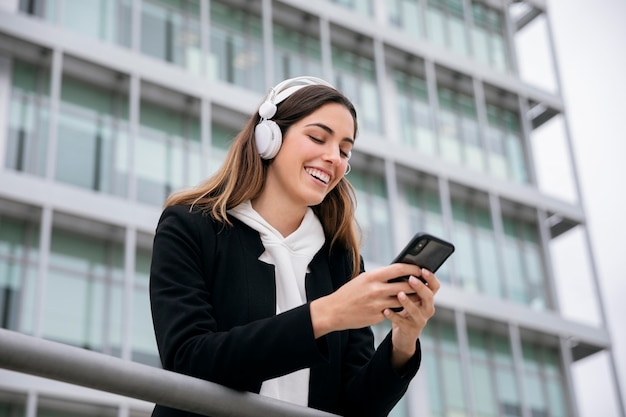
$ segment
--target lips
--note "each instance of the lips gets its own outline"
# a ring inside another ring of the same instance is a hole
[[[325,184],[327,184],[330,180],[330,175],[327,173],[321,170],[314,168],[307,167],[305,170],[308,174],[321,181]]]

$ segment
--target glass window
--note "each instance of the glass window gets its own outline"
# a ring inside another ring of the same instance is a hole
[[[17,398],[12,398],[13,396],[4,397],[0,399],[0,417],[26,417],[26,399],[20,396]]]
[[[470,366],[472,378],[472,390],[477,417],[521,416],[521,410],[513,368],[513,361],[510,346],[507,338],[500,335],[496,335],[469,328],[468,333],[470,352]],[[501,386],[505,383],[511,385]]]
[[[431,41],[454,51],[462,55],[467,55],[469,51],[467,31],[464,16],[462,0],[428,0],[427,5],[427,36]]]
[[[37,283],[39,235],[39,225],[34,223],[3,216],[0,216],[0,327],[25,333],[31,333],[33,328],[33,315]]]
[[[472,389],[474,398],[475,409],[477,417],[498,417],[496,400],[494,396],[494,389],[493,382],[491,378],[491,372],[487,364],[481,363],[472,363],[471,368]]]
[[[467,415],[464,395],[458,342],[455,327],[453,323],[442,322],[431,319],[423,331],[420,337],[422,343],[423,357],[429,359],[423,361],[422,365],[425,369],[431,417],[457,416],[462,417]]]
[[[132,0],[19,0],[19,11],[26,14],[36,16],[53,23],[59,23],[64,27],[89,37],[127,47],[131,46]],[[63,6],[61,11],[59,5]]]
[[[373,174],[354,169],[349,174],[348,179],[356,190],[357,204],[356,217],[362,230],[362,243],[361,252],[365,260],[387,265],[392,259],[391,222],[385,183],[383,177]]]
[[[201,74],[200,15],[200,0],[142,0],[141,5],[141,52],[167,62],[180,66],[195,74]]]
[[[383,128],[381,119],[380,100],[377,87],[375,64],[372,59],[359,55],[340,47],[332,46],[332,57],[335,80],[335,86],[345,94],[354,104],[359,116],[359,123],[364,129],[376,132],[381,133]]]
[[[209,163],[210,175],[216,172],[223,163],[225,159],[232,142],[238,133],[232,129],[226,128],[215,124],[212,125],[211,148]]]
[[[161,366],[154,333],[151,315],[151,310],[149,296],[149,281],[151,257],[151,251],[145,249],[137,248],[135,256],[135,272],[133,296],[132,350],[132,360],[138,362],[157,367]]]
[[[320,39],[313,37],[279,24],[275,23],[273,27],[274,49],[274,67],[276,80],[283,80],[297,76],[308,75],[323,77]]]
[[[211,32],[211,55],[209,59],[209,74],[211,78],[220,80],[263,93],[266,92],[264,76],[264,55],[261,17],[219,1],[212,1],[210,6],[211,22],[210,26]]]
[[[522,144],[522,134],[518,117],[514,112],[497,107],[493,105],[487,105],[487,116],[489,125],[487,129],[487,139],[489,148],[488,155],[491,172],[494,176],[515,181],[521,183],[527,183],[528,181],[525,155]]]
[[[534,226],[521,220],[503,216],[504,232],[504,247],[506,274],[510,295],[513,300],[527,304],[535,308],[544,309],[546,305],[545,276],[542,265],[541,249],[539,243],[538,232]]]
[[[13,170],[45,177],[48,148],[50,74],[48,69],[18,60],[14,60],[12,70],[12,87],[9,108],[9,116],[5,163],[7,168]]]
[[[426,189],[419,189],[405,185],[404,190],[407,199],[408,207],[409,222],[412,233],[422,231],[438,236],[444,237],[442,210],[438,192]],[[445,263],[437,272],[438,279],[444,282],[450,282],[451,278],[449,263]]]
[[[37,417],[88,417],[92,416],[105,417],[114,417],[118,415],[118,410],[116,407],[108,406],[92,403],[84,403],[72,402],[65,399],[47,398],[40,396],[37,403]]]
[[[423,14],[424,12],[419,0],[386,0],[386,9],[388,13],[388,20],[391,25],[399,28],[413,36],[424,36]]]
[[[95,86],[68,76],[64,76],[61,93],[61,102],[58,125],[55,180],[89,189],[125,197],[127,191],[128,167],[128,96],[114,89]]]
[[[161,206],[169,194],[182,188],[196,184],[204,178],[200,134],[200,123],[198,117],[189,113],[166,108],[150,102],[142,100],[140,114],[140,135],[138,139],[135,157],[136,174],[138,183],[137,190],[137,200],[144,203]]]
[[[430,155],[436,154],[435,136],[432,124],[432,116],[428,99],[426,82],[421,78],[404,73],[400,71],[395,72],[398,106],[398,111],[402,133],[401,139],[403,143],[424,153]]]
[[[562,417],[566,415],[566,405],[564,401],[562,377],[558,363],[559,356],[555,348],[523,342],[522,345],[524,376],[524,387],[528,403],[533,417],[539,416]]]
[[[506,38],[506,32],[504,24],[504,18],[501,12],[488,6],[483,3],[474,1],[472,5],[472,12],[473,22],[471,39],[473,48],[474,58],[480,62],[502,71],[506,71],[510,69],[509,54]]]
[[[36,16],[45,20],[56,23],[58,21],[58,17],[57,13],[58,9],[58,0],[19,0],[19,11],[26,14]]]
[[[484,165],[483,161],[484,155],[481,145],[476,110],[474,100],[471,96],[442,87],[438,90],[439,100],[439,130],[441,146],[441,156],[450,161],[460,163],[477,170],[484,170]]]
[[[51,240],[50,256],[43,315],[43,334],[45,338],[117,356],[121,354],[124,266],[123,245],[110,240],[106,240],[89,237],[57,228],[53,228]]]
[[[498,274],[498,260],[495,243],[495,235],[492,224],[490,212],[486,209],[456,200],[452,201],[454,234],[453,232],[456,249],[454,261],[456,266],[455,271],[461,285],[467,290],[480,292],[491,295],[503,297],[501,280]]]
[[[507,417],[522,417],[520,396],[514,370],[512,352],[508,337],[497,335],[492,335],[491,340],[492,352],[495,370],[495,384],[497,392],[498,402],[501,415]]]
[[[372,0],[330,0],[331,2],[344,7],[354,10],[363,15],[368,16],[373,16],[373,7]]]
[[[61,24],[65,27],[87,36],[127,47],[131,47],[132,0],[63,0],[63,9],[61,12]],[[41,2],[46,3],[45,0]]]

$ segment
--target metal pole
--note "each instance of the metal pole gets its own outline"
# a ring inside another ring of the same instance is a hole
[[[188,376],[55,342],[34,337],[0,328],[0,367],[15,371],[56,380],[151,402],[174,408],[214,417],[245,417],[260,416],[293,417],[331,417],[335,415],[262,396],[252,393],[233,390],[217,384]]]

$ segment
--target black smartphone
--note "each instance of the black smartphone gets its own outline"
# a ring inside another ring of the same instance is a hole
[[[454,252],[455,248],[453,244],[442,239],[426,233],[419,232],[415,235],[393,261],[392,263],[405,263],[414,264],[435,273],[439,268],[450,256]],[[408,280],[408,276],[388,280],[391,282],[396,282],[404,280]],[[424,280],[418,277],[424,282]]]

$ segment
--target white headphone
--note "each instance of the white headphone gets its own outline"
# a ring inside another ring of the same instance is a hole
[[[309,76],[301,76],[285,80],[273,87],[268,94],[259,109],[258,113],[261,119],[255,128],[255,141],[257,149],[262,159],[272,159],[277,155],[282,143],[282,134],[280,128],[274,121],[270,120],[275,114],[277,110],[277,105],[301,88],[312,85],[322,85],[334,88],[331,84],[320,78]]]

